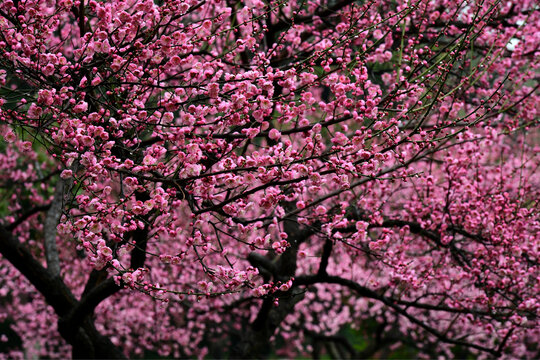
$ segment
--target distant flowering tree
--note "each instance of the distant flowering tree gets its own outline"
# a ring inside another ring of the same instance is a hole
[[[202,357],[329,356],[339,358],[387,357],[395,351],[403,357],[539,357],[540,146],[539,139],[540,10],[537,1],[527,0],[319,0],[201,0],[0,0],[0,264],[0,357],[101,358],[140,357]]]

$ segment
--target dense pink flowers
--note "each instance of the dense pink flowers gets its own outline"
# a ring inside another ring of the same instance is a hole
[[[336,1],[330,2],[258,1],[74,1],[0,0],[0,267],[0,320],[13,331],[0,336],[0,343],[22,343],[6,350],[7,357],[65,357],[86,349],[74,333],[82,332],[102,357],[126,356],[215,357],[265,357],[269,351],[284,357],[338,351],[334,355],[369,358],[407,351],[423,357],[536,357],[538,349],[540,301],[539,252],[540,145],[538,141],[540,12],[534,1]],[[364,352],[337,340],[367,338]],[[101,352],[97,334],[104,335],[111,343]]]

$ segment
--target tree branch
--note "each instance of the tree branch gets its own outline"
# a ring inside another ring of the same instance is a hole
[[[125,358],[122,353],[110,340],[99,333],[95,328],[92,321],[87,317],[81,327],[71,328],[63,319],[79,304],[60,276],[55,276],[38,261],[33,256],[23,244],[12,236],[4,227],[0,225],[0,253],[27,278],[30,282],[44,297],[47,303],[52,306],[59,318],[58,329],[63,338],[73,346],[73,358]]]
[[[403,316],[413,323],[419,326],[440,340],[446,343],[468,347],[483,351],[497,356],[501,354],[502,350],[501,348],[493,349],[482,346],[476,344],[458,340],[451,339],[445,335],[447,333],[442,333],[418,319],[414,316],[407,313],[406,308],[401,307],[392,299],[376,293],[376,292],[357,283],[351,280],[335,276],[306,275],[298,277],[294,280],[293,286],[304,285],[310,285],[318,283],[325,283],[342,285],[352,290],[361,296],[377,300],[392,309],[397,313]],[[412,302],[409,306],[415,306]]]
[[[319,267],[317,274],[320,276],[327,276],[327,271],[326,271],[333,246],[333,241],[329,239],[327,239],[324,244],[323,249],[322,255]]]
[[[52,306],[57,314],[61,316],[65,315],[76,302],[75,298],[71,292],[59,277],[53,276],[49,270],[44,268],[39,261],[37,261],[24,245],[12,236],[13,235],[0,225],[0,253],[27,278],[30,282],[45,298],[48,304]]]
[[[50,208],[50,204],[46,205],[43,205],[37,206],[25,212],[18,218],[12,223],[6,226],[5,227],[6,230],[10,232],[12,231],[21,224],[29,218],[34,215],[42,211],[46,211]]]
[[[60,264],[56,242],[57,228],[60,218],[62,214],[64,190],[65,188],[65,183],[63,179],[59,179],[58,183],[57,183],[53,199],[47,212],[44,227],[44,243],[47,267],[52,276],[60,276]]]

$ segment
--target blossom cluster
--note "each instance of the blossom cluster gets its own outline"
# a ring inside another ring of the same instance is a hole
[[[349,328],[368,333],[375,323],[385,341],[373,343],[375,351],[408,347],[420,356],[452,355],[464,349],[474,356],[532,357],[538,349],[540,303],[539,254],[540,145],[538,141],[540,11],[533,0],[455,2],[450,0],[297,2],[280,0],[235,2],[183,0],[61,1],[0,0],[0,225],[48,269],[58,260],[61,280],[80,303],[109,278],[116,288],[95,307],[95,327],[126,355],[262,357],[269,347],[261,344],[283,344],[276,352],[279,356],[318,355],[314,342],[331,342]],[[76,341],[43,326],[65,318],[12,267],[7,256],[0,258],[1,287],[0,321],[8,319],[23,345],[8,351],[8,357],[65,357]]]

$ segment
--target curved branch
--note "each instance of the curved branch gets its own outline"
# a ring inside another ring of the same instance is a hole
[[[5,228],[0,225],[0,253],[27,278],[30,282],[45,298],[48,304],[52,306],[57,314],[61,316],[65,315],[77,302],[75,298],[71,292],[59,277],[55,277],[49,270],[43,267],[39,261],[37,261],[27,248],[19,241]]]
[[[5,229],[10,232],[12,231],[29,218],[34,215],[38,213],[43,211],[47,211],[50,207],[52,205],[48,204],[47,205],[43,205],[37,206],[25,212],[11,224],[5,226]]]
[[[319,283],[338,284],[346,287],[352,290],[361,296],[373,299],[379,301],[407,319],[425,330],[441,341],[446,343],[468,347],[483,351],[499,357],[503,349],[499,347],[498,349],[493,349],[478,345],[473,343],[457,340],[447,337],[445,333],[442,333],[407,312],[405,308],[400,307],[398,302],[391,298],[386,297],[377,293],[376,292],[353,281],[337,276],[306,275],[297,277],[294,281],[293,286],[306,285],[311,285]],[[420,307],[419,304],[412,303],[408,303],[409,306]],[[445,311],[451,308],[442,308],[436,310]]]
[[[403,227],[408,226],[411,233],[416,234],[431,240],[438,246],[442,248],[449,248],[451,255],[456,261],[459,264],[464,267],[468,264],[468,260],[461,249],[457,248],[453,243],[443,244],[439,235],[422,227],[419,223],[411,221],[392,219],[386,219],[380,224],[369,224],[368,229],[378,228]],[[345,233],[356,232],[357,230],[355,226],[350,226],[345,228],[339,229],[339,233]],[[366,220],[364,217],[357,220]]]
[[[58,325],[58,329],[63,338],[73,346],[73,357],[96,358],[125,358],[122,353],[109,339],[98,332],[93,323],[89,318],[79,327],[74,329],[66,325],[64,319],[78,304],[73,294],[60,277],[53,274],[41,265],[21,242],[16,239],[6,228],[0,225],[0,253],[27,278],[34,287],[44,296],[46,301],[55,311],[60,318]]]

